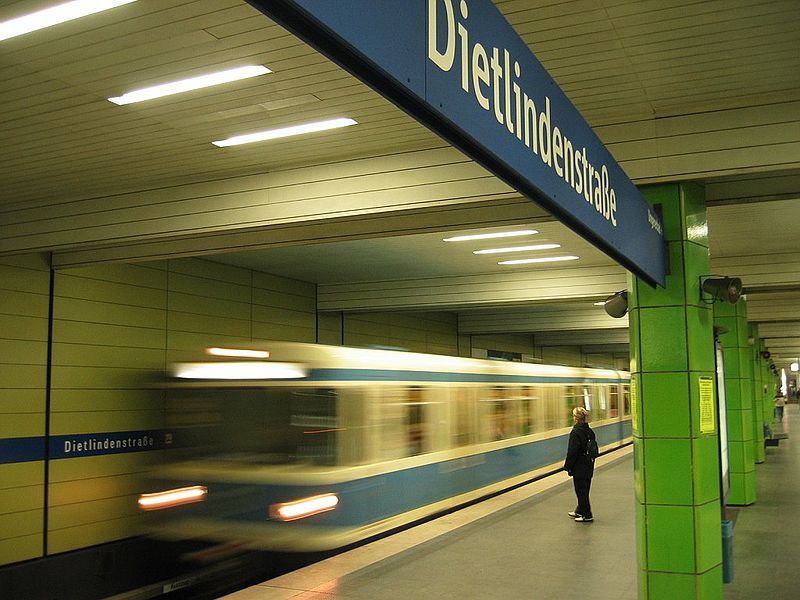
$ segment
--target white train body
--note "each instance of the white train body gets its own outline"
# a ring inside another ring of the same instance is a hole
[[[371,537],[559,469],[562,463],[574,405],[589,407],[601,451],[617,447],[631,440],[628,372],[480,360],[393,351],[275,342],[248,348],[249,357],[220,357],[175,365],[168,388],[168,464],[153,476],[140,504],[153,515],[151,534],[170,539],[196,539],[231,547],[299,551],[335,548]]]

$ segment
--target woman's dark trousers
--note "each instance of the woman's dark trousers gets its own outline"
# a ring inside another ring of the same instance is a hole
[[[591,507],[589,497],[591,482],[591,478],[585,478],[573,477],[574,488],[578,500],[578,504],[575,512],[584,517],[592,517]]]

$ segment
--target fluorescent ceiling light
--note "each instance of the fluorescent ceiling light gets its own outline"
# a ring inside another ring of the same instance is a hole
[[[580,258],[578,256],[569,255],[565,256],[544,257],[525,259],[503,261],[496,263],[499,265],[510,265],[534,263],[554,262],[576,260]]]
[[[473,251],[474,254],[488,254],[503,253],[527,251],[547,250],[552,249],[556,249],[562,247],[558,244],[541,244],[537,245],[501,248],[497,248]]]
[[[467,241],[474,240],[487,239],[522,236],[536,234],[540,233],[536,230],[519,230],[517,231],[503,232],[457,236],[443,239],[443,241],[448,242]]]
[[[211,142],[216,146],[223,147],[281,138],[309,133],[316,132],[345,127],[357,124],[355,120],[348,118],[339,118],[335,119],[269,130],[232,137],[224,140]]]
[[[601,301],[595,302],[594,301],[593,306],[605,306],[605,305],[607,301],[605,300]]]
[[[75,0],[0,23],[0,41],[75,19],[130,3],[136,0]]]
[[[107,98],[112,102],[119,105],[123,105],[194,90],[271,73],[270,69],[262,65],[252,65],[227,70],[145,88],[126,93],[119,97]]]

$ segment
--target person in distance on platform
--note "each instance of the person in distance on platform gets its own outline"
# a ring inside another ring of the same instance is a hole
[[[783,395],[779,394],[774,399],[775,413],[775,417],[777,421],[783,421],[784,409],[786,403]]]
[[[572,477],[577,500],[577,507],[572,511],[567,514],[577,522],[593,522],[593,517],[589,497],[594,467],[594,458],[590,457],[587,452],[589,440],[595,440],[595,435],[588,424],[589,411],[582,407],[575,407],[572,412],[574,425],[570,434],[567,453],[564,466],[564,470]]]

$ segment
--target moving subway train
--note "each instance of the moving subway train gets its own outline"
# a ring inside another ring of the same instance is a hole
[[[392,351],[277,342],[244,349],[209,349],[203,362],[174,364],[167,388],[167,465],[152,476],[138,502],[148,514],[150,533],[171,540],[196,540],[227,547],[292,551],[328,550],[371,537],[558,469],[563,461],[574,405],[588,407],[601,451],[620,446],[631,437],[629,376],[626,372],[480,360]]]

